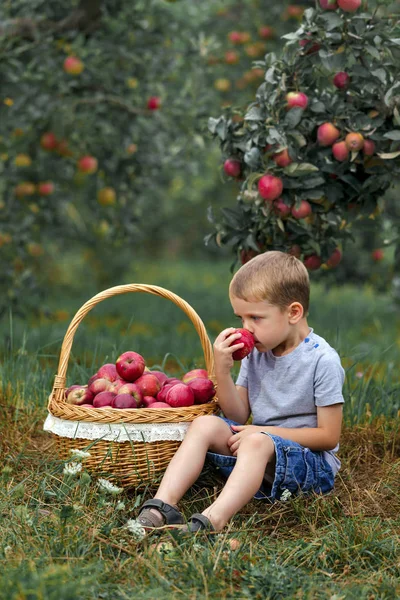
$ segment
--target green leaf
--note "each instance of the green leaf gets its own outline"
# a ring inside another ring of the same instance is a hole
[[[397,141],[400,140],[400,129],[398,130],[393,130],[386,133],[385,133],[383,137],[388,139]]]
[[[298,125],[301,120],[304,111],[303,109],[299,107],[295,107],[288,111],[285,117],[284,122],[285,125],[290,128],[294,128]]]
[[[320,15],[320,20],[324,21],[325,23],[325,30],[328,31],[332,31],[332,30],[342,26],[343,22],[342,18],[339,14],[335,13],[327,13]]]
[[[324,113],[326,112],[326,108],[325,104],[319,101],[317,101],[312,104],[311,103],[310,109],[312,112],[319,113]]]
[[[373,70],[372,69],[371,74],[378,78],[384,85],[386,85],[387,77],[386,71],[382,68],[377,68],[379,69]]]
[[[256,169],[260,164],[260,153],[258,149],[253,147],[249,151],[244,154],[244,162],[248,165],[253,169]]]
[[[303,187],[307,189],[315,188],[321,185],[325,184],[325,179],[322,177],[310,177],[303,182]]]
[[[255,107],[253,106],[245,115],[245,120],[250,121],[254,121],[263,120],[264,116],[263,117],[263,112],[260,107]]]
[[[285,174],[291,177],[301,177],[309,174],[315,172],[319,171],[318,167],[310,163],[292,163],[283,169]]]
[[[378,153],[378,157],[382,159],[389,160],[396,158],[399,156],[400,156],[400,151],[394,151],[396,152],[386,153]]]

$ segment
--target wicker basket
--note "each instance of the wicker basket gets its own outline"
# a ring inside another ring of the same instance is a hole
[[[144,292],[170,300],[183,310],[192,322],[199,336],[204,354],[206,367],[210,378],[215,384],[213,354],[211,344],[202,321],[190,305],[178,296],[166,289],[157,286],[142,284],[129,284],[110,288],[98,294],[85,303],[78,311],[70,323],[62,344],[58,368],[52,392],[49,398],[48,409],[50,414],[59,419],[85,424],[106,424],[110,426],[121,423],[125,429],[127,424],[136,426],[142,424],[186,424],[201,415],[209,415],[219,411],[216,399],[208,403],[189,407],[164,409],[116,409],[105,407],[101,409],[71,405],[66,403],[65,395],[67,366],[75,333],[82,320],[94,306],[104,300],[113,296],[130,292]],[[71,459],[71,449],[89,449],[90,457],[85,460],[85,467],[92,472],[106,474],[121,485],[128,487],[151,482],[164,471],[182,441],[164,440],[151,442],[139,441],[117,441],[85,439],[81,437],[66,437],[55,435],[59,457],[64,460]]]

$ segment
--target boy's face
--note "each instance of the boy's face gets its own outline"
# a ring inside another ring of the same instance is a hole
[[[278,306],[270,304],[265,301],[256,301],[252,302],[233,297],[229,298],[235,314],[241,318],[243,328],[247,329],[254,337],[256,349],[260,352],[264,352],[274,349],[283,344],[285,346],[286,342],[289,341],[292,331],[290,316],[290,308],[282,310]]]

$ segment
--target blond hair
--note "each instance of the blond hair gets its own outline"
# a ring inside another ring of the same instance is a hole
[[[310,286],[308,272],[303,263],[294,256],[278,251],[269,251],[255,257],[242,266],[232,278],[229,289],[229,295],[248,301],[266,301],[283,309],[293,302],[298,302],[302,304],[306,316],[309,306]]]

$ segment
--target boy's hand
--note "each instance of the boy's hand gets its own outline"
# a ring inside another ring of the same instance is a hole
[[[244,347],[244,342],[234,344],[234,341],[241,338],[241,334],[236,332],[236,328],[229,328],[224,330],[219,334],[214,343],[214,347],[215,369],[217,373],[228,374],[234,365],[234,361],[232,357],[233,352]]]
[[[227,443],[233,456],[237,456],[237,452],[241,442],[245,437],[251,434],[259,432],[262,430],[267,430],[267,428],[251,425],[234,425],[230,426],[232,430],[237,432],[229,438]]]

